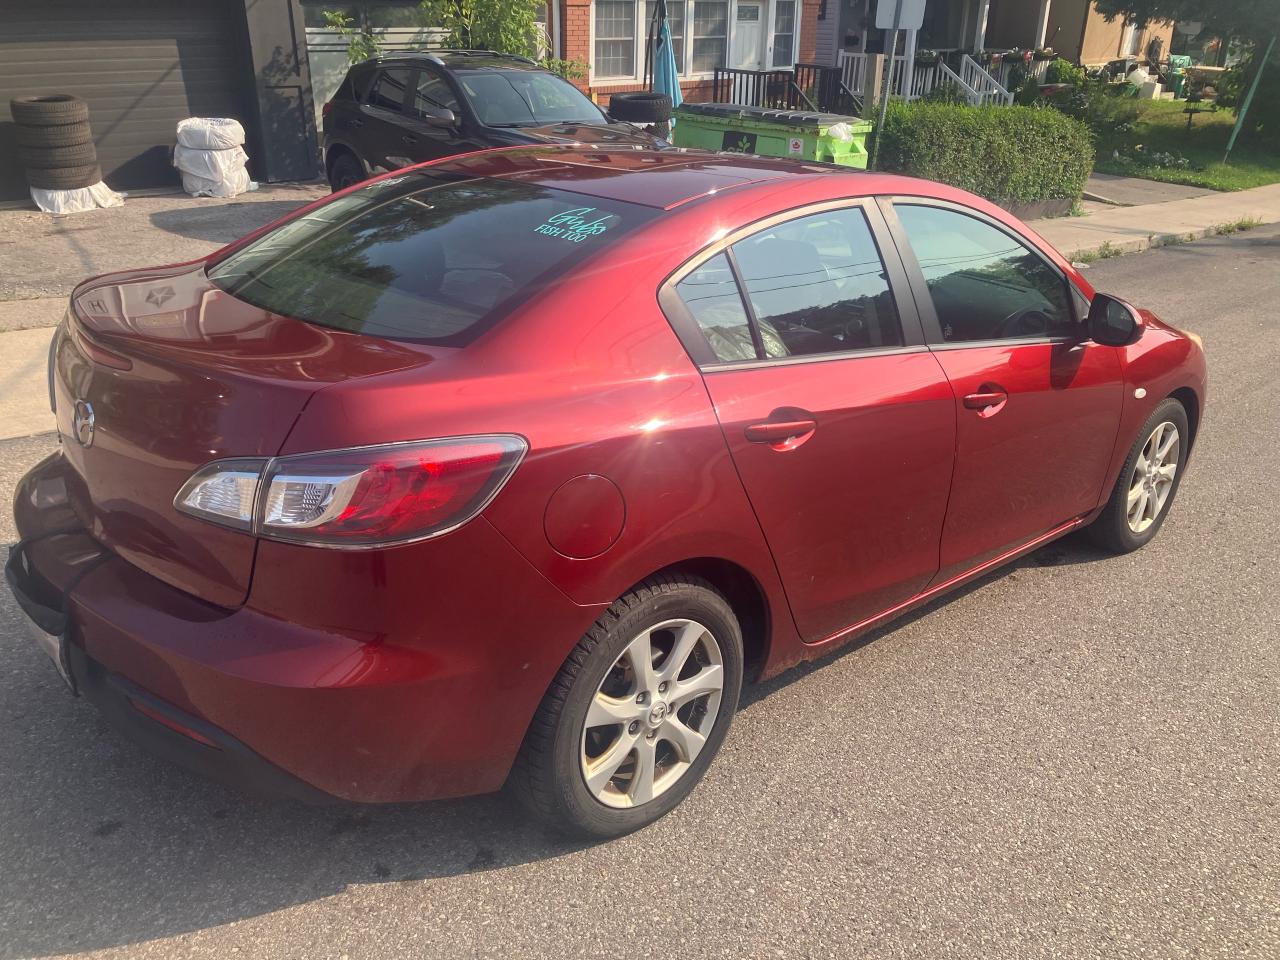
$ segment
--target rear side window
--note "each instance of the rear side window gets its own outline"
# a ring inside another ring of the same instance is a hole
[[[351,332],[449,346],[462,346],[573,266],[595,255],[657,214],[652,208],[593,198],[532,184],[415,172],[370,184],[284,224],[209,268],[209,277],[221,290],[272,312]]]
[[[904,338],[885,267],[863,211],[856,207],[804,216],[769,227],[732,245],[731,252],[742,287],[736,283],[728,256],[719,253],[677,283],[676,291],[700,328],[719,362],[794,357],[902,346]]]
[[[861,209],[844,209],[815,214],[782,223],[734,244],[733,250],[767,357],[792,356],[902,346],[903,338],[886,271],[865,216]]]
[[[905,230],[930,291],[945,342],[980,341],[1068,335],[1074,331],[1075,319],[1065,277],[1036,253],[1005,232],[971,216],[943,208],[912,204],[899,204],[894,207]]]
[[[375,83],[368,99],[369,105],[396,112],[400,111],[404,103],[406,90],[409,84],[411,72],[408,68],[394,68],[381,71]]]

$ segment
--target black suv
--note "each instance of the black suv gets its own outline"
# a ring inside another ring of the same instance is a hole
[[[415,163],[488,147],[545,142],[606,142],[616,145],[668,146],[666,142],[628,123],[609,117],[573,85],[525,58],[485,51],[442,50],[388,55],[352,66],[335,95],[323,108],[325,173],[335,191],[379,173]],[[649,120],[636,114],[649,107],[654,122],[664,120],[660,104],[628,103],[631,118]]]

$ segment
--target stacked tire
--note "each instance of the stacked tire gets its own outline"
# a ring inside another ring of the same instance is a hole
[[[32,188],[46,190],[76,190],[91,186],[102,181],[102,172],[98,162],[91,131],[87,103],[69,94],[52,96],[15,98],[9,102],[15,129],[19,158],[24,167],[28,183]]]

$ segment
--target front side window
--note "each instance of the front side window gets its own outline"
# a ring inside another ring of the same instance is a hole
[[[634,0],[596,0],[594,7],[594,27],[595,47],[594,76],[602,78],[635,76],[637,39],[636,28],[636,5]]]
[[[535,126],[551,123],[602,123],[602,112],[573,85],[553,74],[534,70],[486,71],[459,71],[456,75],[466,97],[482,124],[497,127]]]
[[[904,341],[887,273],[864,213],[859,209],[844,209],[815,214],[782,223],[736,243],[732,249],[767,357],[806,355],[901,346]]]
[[[406,90],[409,84],[411,71],[409,68],[395,68],[381,71],[369,95],[369,105],[390,111],[399,112],[404,102]]]
[[[424,118],[437,115],[440,110],[447,109],[458,115],[459,105],[455,96],[447,81],[442,77],[428,70],[424,69],[419,72],[412,102],[412,111],[416,117]]]
[[[1076,330],[1065,277],[1033,251],[1007,233],[969,215],[943,208],[913,204],[896,204],[895,209],[913,249],[929,289],[945,342],[961,342],[1071,335]]]
[[[593,257],[657,213],[650,208],[506,180],[472,178],[441,171],[407,173],[366,185],[279,226],[208,268],[209,279],[224,292],[271,312],[328,327],[375,336],[460,347],[584,260]]]

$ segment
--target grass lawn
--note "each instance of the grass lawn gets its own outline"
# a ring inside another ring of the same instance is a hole
[[[1138,101],[1137,105],[1141,111],[1132,131],[1124,137],[1126,143],[1108,142],[1099,144],[1097,171],[1228,191],[1240,190],[1280,182],[1280,145],[1261,143],[1244,131],[1232,152],[1230,165],[1221,162],[1235,119],[1234,112],[1224,108],[1214,112],[1205,111],[1194,116],[1191,132],[1186,127],[1185,101]],[[1161,152],[1181,155],[1191,162],[1188,168],[1160,167],[1137,160],[1114,160],[1113,153],[1118,148],[1124,155],[1135,156],[1132,146],[1141,143],[1145,154]]]

